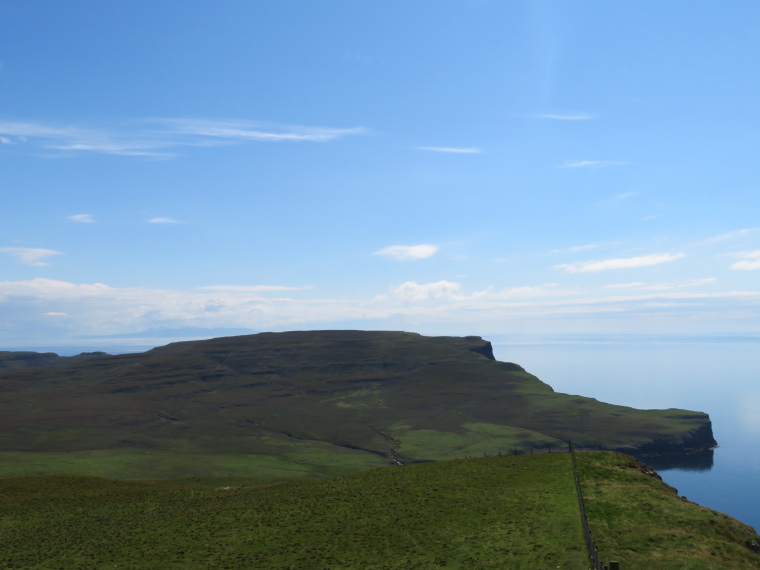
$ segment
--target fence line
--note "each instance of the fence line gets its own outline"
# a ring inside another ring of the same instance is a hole
[[[585,509],[577,467],[575,448],[574,444],[569,440],[567,447],[551,447],[551,446],[535,448],[531,447],[529,452],[525,447],[518,450],[516,446],[512,450],[502,454],[501,450],[498,451],[498,456],[531,454],[536,453],[570,453],[572,462],[574,479],[580,514],[586,543],[590,561],[594,570],[619,570],[619,562],[610,562],[609,568],[600,561],[597,548],[592,538]],[[465,459],[472,459],[472,456],[465,455]],[[488,457],[488,454],[484,452],[484,457]],[[591,448],[589,450],[595,450]]]
[[[580,513],[586,543],[590,560],[593,566],[594,570],[606,570],[606,568],[601,562],[599,558],[598,551],[591,535],[585,510],[580,484],[574,448],[572,442],[568,442],[569,451],[571,455],[573,468],[574,478]]]

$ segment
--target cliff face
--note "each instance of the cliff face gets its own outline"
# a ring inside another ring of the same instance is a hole
[[[640,456],[665,456],[677,454],[696,454],[712,449],[718,445],[713,435],[711,422],[706,414],[680,416],[686,419],[696,419],[699,423],[695,427],[682,434],[660,437],[656,437],[650,442],[642,444],[628,451],[629,454]]]
[[[495,361],[490,343],[478,337],[426,337],[412,333],[353,331],[310,331],[260,334],[172,344],[139,354],[67,359],[58,366],[0,372],[0,451],[71,451],[136,448],[159,451],[184,450],[192,453],[293,455],[339,450],[343,453],[371,454],[390,462],[441,459],[562,446],[570,439],[580,448],[623,450],[641,455],[670,452],[686,453],[715,446],[708,415],[684,410],[640,410],[606,404],[590,398],[559,393],[515,364]]]

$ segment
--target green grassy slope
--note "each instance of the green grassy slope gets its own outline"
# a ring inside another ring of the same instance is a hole
[[[229,478],[142,481],[117,481],[83,476],[49,475],[0,478],[0,568],[190,568],[399,569],[459,568],[589,569],[568,453],[555,453],[460,460],[377,469],[332,480],[300,480]],[[760,569],[760,556],[746,547],[747,541],[758,540],[753,529],[726,516],[678,498],[667,485],[642,473],[640,464],[630,457],[608,452],[578,453],[589,520],[603,561],[619,560],[622,569]]]
[[[478,337],[426,337],[412,333],[352,331],[314,331],[260,334],[172,344],[143,353],[94,358],[53,367],[0,372],[0,474],[62,472],[141,478],[236,475],[269,476],[274,466],[289,458],[281,474],[331,476],[391,462],[448,459],[531,447],[560,446],[570,439],[578,446],[631,451],[705,449],[714,444],[708,415],[684,410],[642,410],[602,403],[591,398],[562,394],[514,364],[498,362],[492,359],[490,344]]]
[[[235,479],[129,482],[74,476],[33,476],[0,478],[0,568],[296,568],[312,570],[339,568],[371,569],[488,568],[586,568],[586,559],[568,453],[440,462],[374,470],[334,480],[277,482]]]
[[[748,541],[760,542],[754,530],[724,514],[692,503],[678,496],[676,491],[656,478],[642,473],[642,464],[629,456],[613,453],[578,453],[578,465],[587,513],[593,537],[602,560],[618,560],[622,569],[666,570],[675,569],[706,570],[720,570],[760,568],[760,555],[747,548]]]

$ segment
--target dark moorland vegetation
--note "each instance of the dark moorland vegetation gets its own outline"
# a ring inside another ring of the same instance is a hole
[[[425,337],[414,333],[351,331],[314,331],[259,334],[171,344],[138,355],[91,355],[50,366],[0,371],[0,474],[45,473],[76,473],[126,479],[235,476],[282,477],[334,477],[392,463],[450,459],[560,446],[570,439],[580,448],[614,449],[644,456],[651,453],[704,451],[715,445],[707,414],[679,409],[641,410],[608,404],[586,397],[558,393],[516,364],[494,361],[490,344],[479,337]],[[20,362],[7,353],[6,362]]]
[[[581,527],[569,453],[555,453],[458,460],[379,469],[331,480],[189,479],[183,480],[117,481],[81,476],[41,475],[0,478],[0,568],[286,568],[309,569],[548,568],[589,569]],[[728,517],[680,499],[664,483],[643,474],[635,460],[620,454],[578,453],[591,524],[604,560],[620,559],[623,568],[690,569],[742,569],[759,567],[760,557],[744,545],[757,538],[752,529]]]

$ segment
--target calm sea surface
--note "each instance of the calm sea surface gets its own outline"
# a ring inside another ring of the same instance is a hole
[[[640,408],[680,408],[708,412],[712,420],[714,435],[720,447],[715,450],[712,466],[706,469],[657,469],[664,480],[694,502],[726,513],[760,530],[760,335],[750,336],[596,335],[538,336],[488,335],[498,360],[517,363],[553,387],[556,391],[592,397],[606,402]],[[147,350],[153,346],[110,346],[54,347],[34,347],[26,350],[51,351],[63,355],[77,354],[84,351],[102,350],[112,354]]]
[[[542,337],[513,336],[490,336],[497,360],[516,362],[558,391],[592,397],[606,402],[640,408],[685,408],[709,413],[719,447],[715,450],[712,468],[698,470],[657,468],[664,481],[677,489],[680,494],[699,504],[728,514],[760,530],[760,336],[738,336],[603,335]]]

